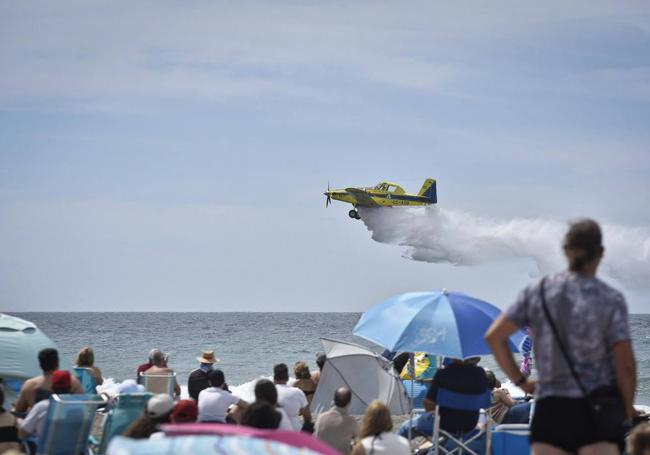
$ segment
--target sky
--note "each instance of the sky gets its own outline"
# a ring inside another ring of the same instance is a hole
[[[6,0],[0,3],[0,311],[362,311],[398,293],[443,288],[466,292],[505,308],[534,276],[529,259],[519,257],[467,265],[410,261],[400,245],[375,242],[365,223],[347,218],[348,206],[336,202],[325,210],[325,187],[367,186],[389,179],[416,193],[426,177],[437,178],[439,207],[498,222],[534,219],[562,223],[579,215],[646,233],[650,224],[650,4],[642,1],[448,2],[368,2],[66,1],[55,2]],[[650,290],[622,287],[632,312],[650,313]]]

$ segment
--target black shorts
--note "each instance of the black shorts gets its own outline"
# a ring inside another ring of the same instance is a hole
[[[603,439],[597,435],[592,423],[592,418],[588,403],[584,398],[547,397],[536,401],[530,436],[531,443],[546,443],[575,454],[580,447],[599,442],[609,442],[621,445],[624,441]]]

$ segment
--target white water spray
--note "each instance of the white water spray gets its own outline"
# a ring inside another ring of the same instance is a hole
[[[567,223],[540,219],[516,219],[501,221],[479,217],[467,212],[433,206],[410,208],[386,208],[360,209],[360,214],[374,240],[382,243],[395,244],[406,247],[403,256],[411,260],[458,265],[472,265],[512,258],[531,258],[536,264],[538,270],[532,275],[539,275],[561,270],[567,265],[561,249],[562,239],[568,227]],[[650,290],[650,231],[614,225],[601,225],[606,249],[602,269],[603,274],[634,290]]]

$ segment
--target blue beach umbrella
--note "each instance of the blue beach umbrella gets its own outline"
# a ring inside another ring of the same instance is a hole
[[[488,328],[501,312],[498,308],[489,303],[461,293],[442,290],[401,294],[380,303],[363,314],[353,331],[354,334],[396,352],[426,352],[431,354],[463,359],[492,353],[484,339],[484,335]],[[518,331],[510,339],[510,348],[516,352],[525,335]]]

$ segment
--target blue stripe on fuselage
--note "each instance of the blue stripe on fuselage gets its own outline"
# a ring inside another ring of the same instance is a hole
[[[402,200],[420,202],[431,203],[431,200],[429,198],[420,196],[400,195],[390,194],[390,198],[388,198],[388,194],[384,195],[368,193],[371,197],[376,198],[381,198],[391,200],[395,199],[398,200]]]

